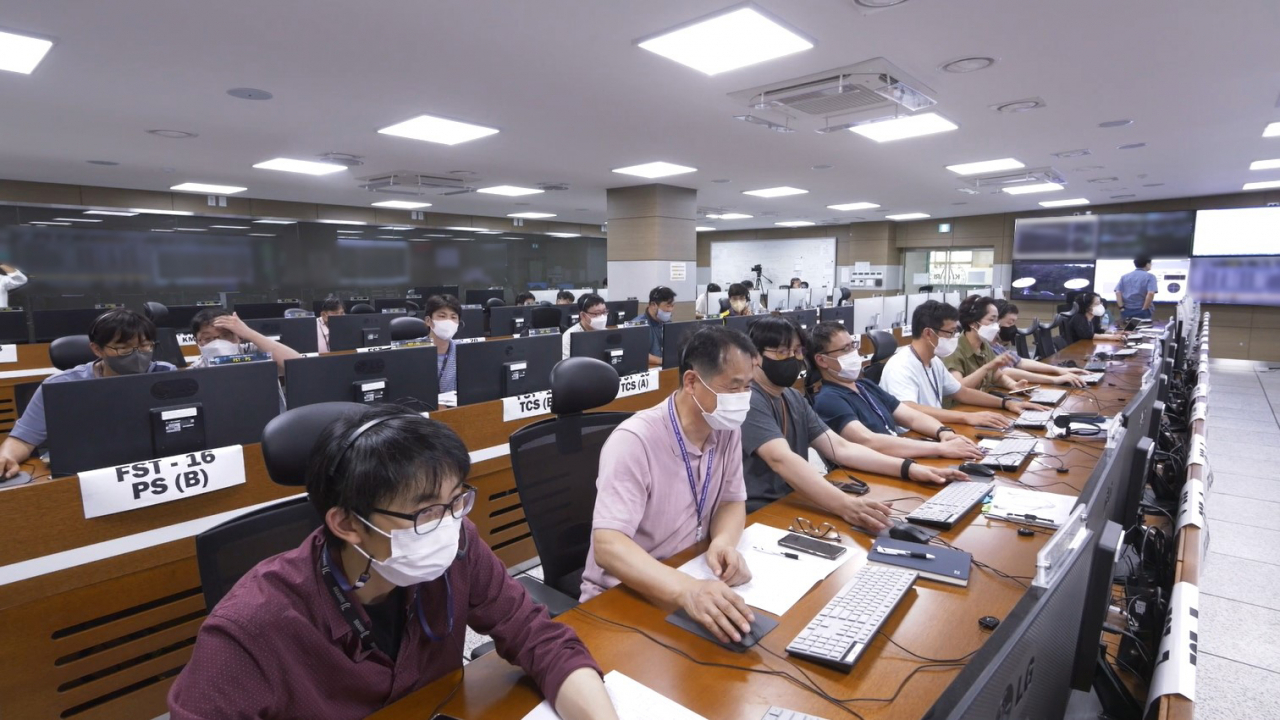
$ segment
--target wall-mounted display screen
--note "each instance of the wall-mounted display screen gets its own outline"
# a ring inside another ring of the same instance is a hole
[[[1100,258],[1131,259],[1140,254],[1155,257],[1184,258],[1190,256],[1197,215],[1191,211],[1173,212],[1100,214],[1018,219],[1015,224],[1014,243],[1014,260],[1092,260]]]
[[[1179,302],[1187,292],[1190,263],[1189,258],[1167,259],[1153,259],[1151,272],[1157,277],[1158,287],[1155,302]],[[1132,259],[1099,259],[1096,264],[1094,290],[1109,300],[1114,300],[1117,283],[1124,275],[1135,270]]]
[[[1028,261],[1014,260],[1012,268],[1012,284],[1011,298],[1025,300],[1065,300],[1068,291],[1094,290],[1095,267],[1093,261],[1088,263],[1065,261]]]
[[[1093,260],[1097,254],[1098,217],[1093,215],[1078,215],[1074,216],[1035,218],[1023,218],[1016,220],[1014,235],[1014,259],[1052,259]]]
[[[1196,300],[1203,303],[1280,306],[1280,256],[1262,256],[1194,257],[1191,262],[1190,291]]]
[[[1193,254],[1197,256],[1270,255],[1280,255],[1280,207],[1247,208],[1200,211],[1197,215]]]

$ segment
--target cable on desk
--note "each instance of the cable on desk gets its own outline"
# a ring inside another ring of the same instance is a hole
[[[924,663],[916,666],[903,680],[892,695],[887,698],[856,698],[838,699],[838,702],[844,703],[859,702],[881,702],[890,703],[894,702],[915,674],[923,670],[942,668],[963,668],[967,663]]]
[[[1025,589],[1029,589],[1029,585],[1023,582],[1024,579],[1035,579],[1031,576],[1015,576],[1005,573],[1000,570],[977,560],[972,553],[968,553],[971,557],[971,561],[973,565],[981,569],[985,569],[1000,577],[1012,580],[1016,583],[1020,585]],[[937,541],[948,548],[962,552],[968,552],[951,544],[939,536],[935,536],[930,542]]]
[[[445,698],[439,702],[431,712],[426,715],[427,718],[433,718],[453,699],[462,685],[465,679],[465,674],[466,664],[463,664],[459,678],[457,682]]]
[[[944,664],[963,663],[967,661],[978,652],[978,648],[970,652],[961,657],[952,659],[941,659],[929,658],[918,654],[908,649],[892,639],[892,638],[882,630],[877,630],[877,633],[882,636],[892,644],[915,658],[932,663],[940,663]]]

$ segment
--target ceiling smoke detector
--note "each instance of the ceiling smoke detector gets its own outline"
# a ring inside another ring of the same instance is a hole
[[[349,168],[357,167],[363,165],[362,156],[358,156],[353,154],[337,152],[327,152],[317,156],[321,161],[332,164],[339,165]]]
[[[989,106],[989,108],[998,112],[1009,114],[1025,112],[1046,107],[1046,103],[1043,99],[1036,97],[1007,102]]]

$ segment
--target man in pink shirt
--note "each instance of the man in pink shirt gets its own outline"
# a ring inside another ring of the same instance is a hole
[[[591,547],[583,577],[581,599],[585,601],[622,582],[660,605],[679,607],[723,641],[739,641],[755,617],[732,587],[750,581],[750,572],[736,548],[744,528],[746,491],[743,478],[740,427],[749,410],[752,372],[758,355],[746,335],[721,327],[709,327],[692,334],[682,353],[680,389],[665,401],[626,420],[611,435],[601,453]],[[707,562],[720,580],[697,580],[660,562],[688,547],[708,539]]]

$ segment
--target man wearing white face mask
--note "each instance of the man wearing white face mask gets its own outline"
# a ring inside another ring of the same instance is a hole
[[[1017,355],[1009,353],[997,353],[991,344],[999,338],[998,311],[993,298],[973,295],[966,298],[959,307],[959,320],[963,333],[958,342],[956,351],[944,359],[944,365],[963,386],[983,390],[995,388],[1012,390],[1024,388],[1028,383],[1016,380],[1005,374],[1004,369],[1013,365]]]
[[[440,393],[448,393],[457,391],[457,377],[456,346],[453,339],[460,327],[461,306],[457,298],[451,295],[431,296],[426,303],[424,315],[431,331],[430,338],[437,351],[437,372]]]
[[[606,329],[609,317],[609,312],[605,301],[600,295],[593,293],[585,293],[577,301],[579,308],[579,321],[567,329],[562,336],[562,359],[570,358],[571,346],[571,334],[578,332],[583,332]]]
[[[670,288],[663,286],[659,286],[650,291],[649,303],[644,316],[649,325],[650,333],[650,340],[649,361],[651,365],[662,365],[664,325],[672,321],[676,293]]]
[[[678,606],[723,641],[739,641],[755,617],[732,587],[749,581],[752,575],[736,548],[744,527],[746,494],[742,469],[740,427],[748,412],[755,350],[743,334],[720,327],[708,327],[691,335],[682,351],[679,390],[657,406],[633,415],[614,430],[601,452],[591,546],[583,576],[581,599],[585,601],[620,582],[659,604]],[[660,562],[692,545],[708,540],[707,563],[720,580],[698,580]]]
[[[316,441],[307,472],[307,492],[324,523],[297,548],[260,562],[219,602],[201,628],[190,660],[169,693],[172,720],[216,718],[321,718],[339,720],[362,718],[461,667],[466,628],[494,637],[500,657],[522,668],[565,720],[617,719],[591,655],[570,627],[552,621],[509,574],[467,517],[474,504],[476,489],[463,482],[471,466],[465,445],[447,426],[391,405],[356,412],[330,425]]]
[[[278,341],[267,337],[250,328],[235,314],[223,308],[209,308],[196,314],[192,321],[192,332],[202,355],[190,367],[197,368],[209,366],[218,357],[237,355],[252,355],[260,352],[270,354],[283,375],[285,361],[301,357],[297,352]]]
[[[944,399],[951,397],[958,403],[1019,412],[1025,409],[1041,409],[1035,405],[1012,399],[1004,399],[964,386],[945,368],[944,359],[957,350],[961,330],[957,308],[931,299],[917,306],[912,318],[912,343],[898,350],[885,364],[880,383],[883,388],[902,402],[944,423],[991,427],[1001,429],[1011,426],[1012,421],[1008,416],[992,411],[962,412],[943,408]]]
[[[982,459],[983,454],[976,444],[929,416],[903,403],[869,380],[860,377],[864,360],[849,333],[838,322],[822,322],[810,334],[808,345],[810,365],[821,372],[822,388],[813,399],[813,409],[831,430],[847,440],[863,445],[884,454],[900,458],[943,457],[970,460]],[[898,435],[899,426],[915,431],[938,442],[906,438]]]

